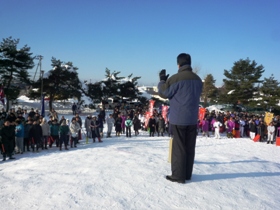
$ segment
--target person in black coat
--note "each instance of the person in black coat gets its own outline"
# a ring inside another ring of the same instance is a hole
[[[178,72],[169,78],[169,74],[167,74],[165,69],[161,70],[159,74],[158,95],[164,98],[169,99],[170,105],[169,121],[173,136],[172,147],[171,168],[172,174],[166,176],[166,179],[173,182],[181,183],[185,183],[186,180],[191,180],[194,162],[197,131],[197,123],[199,108],[200,97],[203,89],[203,83],[200,77],[192,71],[191,62],[191,55],[184,53],[180,53],[177,57]]]
[[[29,131],[29,136],[31,139],[31,144],[33,145],[31,145],[33,152],[35,149],[35,147],[37,152],[38,150],[41,145],[41,140],[43,135],[42,133],[42,129],[39,123],[37,122],[39,121],[34,121],[32,126],[31,127]]]
[[[0,130],[0,137],[1,149],[3,156],[3,161],[5,161],[7,155],[9,158],[10,159],[14,159],[16,158],[12,157],[12,154],[14,150],[15,135],[15,131],[14,126],[10,125],[10,122],[7,118],[4,123],[4,127]]]
[[[149,132],[150,134],[150,138],[152,136],[153,138],[155,131],[156,125],[156,121],[154,117],[154,115],[152,115],[148,122]]]
[[[31,128],[33,124],[33,120],[31,120],[31,117],[24,125],[24,147],[23,151],[25,152],[25,146],[28,152],[29,150],[30,152],[29,148],[29,144],[31,141],[29,140],[31,140],[29,135],[31,134],[29,134],[30,128]]]
[[[165,129],[165,121],[162,116],[163,115],[160,115],[158,121],[158,137],[159,135],[164,136],[163,133],[164,135]]]
[[[115,126],[116,136],[120,136],[120,135],[122,131],[122,126],[121,128],[122,120],[121,116],[119,113],[118,116],[115,120]]]
[[[100,122],[97,118],[96,116],[93,116],[90,126],[91,128],[92,138],[94,143],[95,142],[95,138],[97,138],[99,142],[102,142],[100,135],[99,129],[100,123]]]
[[[99,116],[102,120],[104,123],[105,121],[106,114],[104,108],[102,107],[100,111]]]
[[[141,123],[136,113],[133,119],[133,123],[135,134],[135,136],[139,135],[139,129],[141,129]]]

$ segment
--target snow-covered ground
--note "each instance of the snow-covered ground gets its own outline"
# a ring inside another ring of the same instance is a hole
[[[170,163],[167,162],[168,154],[169,137],[149,137],[147,132],[141,131],[140,136],[127,138],[123,135],[119,137],[103,138],[103,143],[92,143],[91,138],[87,145],[84,136],[77,148],[73,149],[60,151],[56,147],[34,153],[30,152],[15,155],[16,160],[0,161],[0,201],[1,209],[9,210],[22,209],[35,210],[70,209],[158,209],[200,209],[279,209],[280,203],[279,197],[280,193],[280,147],[265,143],[253,142],[247,138],[227,139],[223,134],[221,139],[215,139],[211,137],[202,137],[200,133],[197,138],[196,155],[192,180],[182,184],[174,183],[166,180],[164,176],[170,174]],[[59,113],[69,119],[73,116],[63,113]],[[86,116],[82,115],[83,121]]]

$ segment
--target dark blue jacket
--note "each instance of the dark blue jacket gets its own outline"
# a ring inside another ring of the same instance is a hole
[[[191,67],[187,65],[183,65],[185,66],[180,67],[177,74],[172,75],[167,81],[160,81],[158,85],[158,92],[160,96],[164,98],[168,98],[170,102],[170,111],[169,120],[170,124],[179,125],[193,125],[197,124],[199,107],[200,97],[202,90],[203,84],[201,79],[198,75],[193,72]]]

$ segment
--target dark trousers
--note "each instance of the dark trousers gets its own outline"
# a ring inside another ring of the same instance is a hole
[[[64,134],[60,136],[59,142],[59,146],[62,147],[63,142],[65,147],[68,145],[69,136]]]
[[[127,126],[129,127],[126,127],[126,137],[131,137],[131,127]]]
[[[71,137],[70,143],[71,149],[73,146],[73,141],[74,143],[74,147],[76,147],[78,141],[78,137]]]
[[[30,139],[28,138],[24,138],[24,147],[23,151],[25,152],[25,146],[27,149],[28,152],[29,150],[29,143]]]
[[[191,179],[193,168],[195,154],[195,150],[197,131],[197,125],[180,126],[178,125],[171,125],[171,127],[173,135],[172,154],[171,161],[171,166],[172,176],[175,178],[182,180],[186,180]]]

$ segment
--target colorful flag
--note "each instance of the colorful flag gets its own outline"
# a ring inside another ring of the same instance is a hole
[[[150,118],[153,114],[154,105],[155,101],[154,100],[150,100],[149,103],[149,110],[150,111],[146,112],[145,119],[145,126],[147,129],[148,123]]]
[[[265,116],[264,121],[266,124],[267,125],[269,125],[270,122],[272,122],[274,115],[273,113],[269,112],[265,112]]]
[[[41,116],[44,117],[45,117],[45,107],[44,102],[45,104],[44,99],[44,95],[42,95],[41,102]]]

